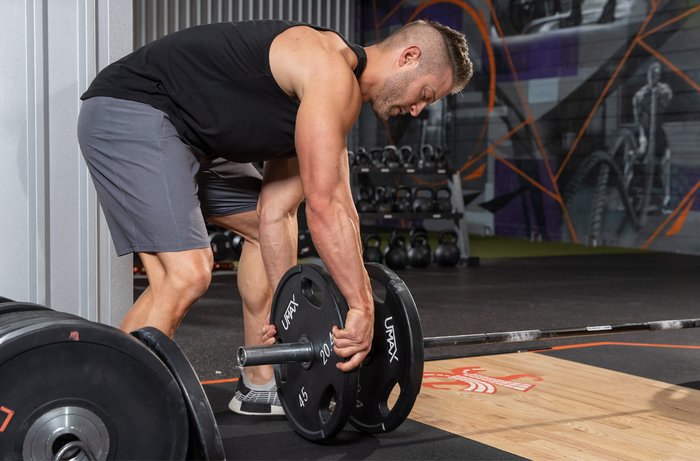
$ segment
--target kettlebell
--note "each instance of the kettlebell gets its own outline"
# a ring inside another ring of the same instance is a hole
[[[399,166],[399,161],[400,161],[396,146],[394,145],[386,145],[384,148],[384,166],[390,168],[395,168]]]
[[[232,241],[221,231],[215,230],[210,232],[208,234],[213,254],[213,258],[215,262],[230,261],[233,259]]]
[[[373,147],[370,150],[371,167],[372,166],[376,168],[381,168],[385,166],[384,161],[384,149],[377,147]]]
[[[383,257],[382,253],[380,249],[381,243],[381,237],[375,234],[371,234],[366,237],[364,241],[363,260],[367,262],[383,263]]]
[[[413,211],[417,213],[429,213],[433,211],[434,203],[434,195],[433,190],[425,187],[419,187],[421,188],[416,188],[413,194]]]
[[[408,259],[407,258],[406,245],[405,238],[402,236],[394,233],[391,238],[385,251],[384,258],[387,266],[392,269],[403,269],[406,267]]]
[[[399,186],[395,188],[394,196],[394,200],[393,204],[392,211],[399,213],[407,213],[411,212],[411,208],[412,192],[410,188],[406,186]]]
[[[418,167],[424,169],[431,169],[435,168],[434,152],[434,148],[431,144],[426,144],[421,147],[421,149],[418,163]]]
[[[422,231],[412,232],[410,239],[410,245],[407,252],[408,263],[411,267],[420,268],[425,268],[431,263],[431,250],[428,239],[427,233],[423,230]]]
[[[452,231],[448,231],[440,233],[438,240],[438,245],[435,250],[434,255],[434,261],[439,265],[443,267],[454,267],[460,262],[460,251],[457,245],[457,233]]]
[[[439,213],[450,213],[452,210],[452,205],[451,198],[452,194],[451,190],[447,187],[441,187],[435,191],[434,210]]]
[[[371,167],[371,160],[369,155],[367,152],[366,148],[362,147],[358,147],[354,154],[354,163],[356,167]]]
[[[238,234],[230,230],[228,230],[223,233],[230,240],[233,254],[233,260],[239,260],[241,256],[244,243],[245,243],[245,238]]]
[[[392,198],[389,191],[387,187],[381,186],[375,187],[374,202],[374,207],[377,213],[391,213],[393,206],[392,202]]]
[[[449,163],[448,163],[445,151],[439,147],[434,147],[434,157],[433,157],[435,164],[436,168],[441,169],[449,169]]]
[[[405,145],[400,148],[399,153],[401,163],[404,168],[415,168],[417,161],[416,155],[413,151],[412,146]]]
[[[371,213],[375,211],[374,205],[371,200],[373,194],[371,188],[362,187],[359,191],[359,198],[355,203],[358,213]]]

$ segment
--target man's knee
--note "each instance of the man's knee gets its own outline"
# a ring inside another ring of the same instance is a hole
[[[198,298],[205,294],[211,284],[212,276],[212,267],[196,266],[189,271],[177,273],[178,280],[176,281],[183,290],[190,293],[193,298]]]
[[[183,297],[183,301],[185,302],[199,298],[206,292],[211,282],[212,278],[213,256],[210,248],[191,250],[184,252],[161,255],[161,260],[165,269],[165,275],[164,284],[167,289],[175,291],[178,295]]]

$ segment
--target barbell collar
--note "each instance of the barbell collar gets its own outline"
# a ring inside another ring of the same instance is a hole
[[[247,347],[239,347],[237,355],[238,366],[250,366],[280,364],[307,363],[313,362],[314,354],[313,344],[309,341],[302,337],[302,341],[295,343],[282,343],[269,346]]]

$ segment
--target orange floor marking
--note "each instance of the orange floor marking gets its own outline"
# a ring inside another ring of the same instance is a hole
[[[225,383],[229,383],[238,382],[239,378],[235,377],[237,378],[230,378],[214,380],[208,380],[200,381],[202,385],[218,384]]]

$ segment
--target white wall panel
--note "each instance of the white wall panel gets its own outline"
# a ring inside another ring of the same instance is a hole
[[[128,0],[4,0],[0,24],[0,58],[5,66],[0,76],[0,158],[3,176],[0,186],[2,201],[0,207],[0,295],[23,301],[34,302],[114,325],[131,304],[133,290],[130,258],[116,258],[87,170],[78,148],[76,126],[80,103],[80,96],[100,68],[132,50],[132,2]]]

